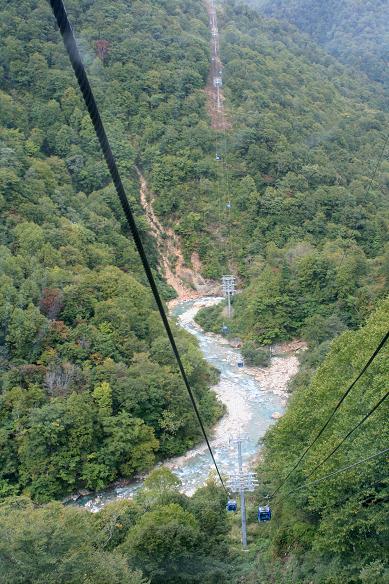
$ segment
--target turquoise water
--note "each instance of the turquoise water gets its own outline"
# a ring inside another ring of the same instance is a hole
[[[240,356],[239,350],[231,348],[222,336],[205,333],[193,322],[193,316],[201,306],[213,304],[222,299],[209,298],[205,297],[194,301],[183,302],[174,309],[172,314],[177,318],[178,324],[196,337],[202,352],[207,361],[220,371],[220,382],[213,388],[221,400],[227,407],[227,413],[217,424],[211,434],[211,443],[217,463],[222,473],[228,474],[237,470],[235,450],[229,445],[229,438],[239,435],[245,438],[242,449],[244,465],[248,470],[260,447],[258,442],[265,433],[270,424],[274,422],[271,415],[276,411],[283,412],[283,397],[270,391],[263,391],[258,381],[244,368],[237,368],[237,362]],[[165,462],[181,480],[183,493],[191,494],[205,482],[213,468],[208,450],[203,444],[185,455]],[[124,487],[120,487],[78,499],[77,504],[86,506],[93,511],[97,511],[108,502],[121,498],[131,498],[143,481],[139,479]]]

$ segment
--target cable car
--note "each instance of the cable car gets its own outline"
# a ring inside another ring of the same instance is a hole
[[[236,500],[228,500],[227,502],[226,509],[227,511],[232,512],[236,512],[237,510],[237,504]]]
[[[259,506],[258,509],[258,522],[266,522],[271,520],[271,509],[269,505],[265,505],[267,506]]]
[[[244,362],[241,358],[241,360],[238,360],[237,365],[239,368],[243,368],[244,366]]]
[[[216,153],[215,158],[215,160],[220,161],[221,159],[221,155],[218,153]]]
[[[228,326],[223,324],[222,328],[221,329],[222,334],[227,334],[229,332],[229,328]]]
[[[228,201],[226,206],[227,206],[228,209],[231,209],[231,203],[232,202]]]

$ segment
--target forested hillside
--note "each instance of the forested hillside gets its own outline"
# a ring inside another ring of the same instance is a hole
[[[388,540],[388,453],[313,485],[289,494],[289,491],[301,486],[316,465],[326,457],[341,440],[388,391],[389,367],[389,352],[387,347],[376,359],[348,396],[324,433],[273,501],[274,520],[271,526],[264,526],[262,543],[258,542],[258,571],[261,575],[256,582],[299,582],[338,583],[359,582],[370,583],[387,582],[388,574],[385,552]],[[322,426],[347,386],[361,369],[388,329],[389,315],[389,300],[381,302],[364,327],[356,332],[346,332],[332,342],[329,354],[314,376],[310,384],[301,381],[296,388],[285,415],[267,434],[264,441],[263,461],[257,471],[262,483],[260,489],[263,495],[273,491],[280,483]],[[389,435],[387,423],[389,410],[387,400],[372,415],[342,446],[338,451],[308,479],[313,481],[387,448]]]
[[[40,506],[33,505],[26,497],[11,498],[0,504],[0,584],[38,583],[67,584],[150,584],[174,584],[187,582],[216,584],[229,581],[226,577],[231,569],[226,561],[228,524],[223,491],[211,483],[189,498],[179,493],[179,480],[169,471],[161,468],[150,475],[134,501],[116,501],[97,514],[92,514],[84,509],[66,507],[54,502]]]
[[[372,2],[364,2],[355,24],[346,22],[351,0],[321,20],[324,4],[310,13],[305,2],[290,1],[285,15],[282,1],[272,3],[280,15],[300,26],[296,14],[305,9],[304,31],[312,34],[312,40],[288,22],[262,17],[258,11],[232,1],[217,5],[227,129],[224,135],[212,129],[206,87],[211,60],[206,6],[196,0],[67,0],[66,5],[104,122],[154,271],[165,301],[174,296],[158,265],[158,250],[140,204],[138,168],[154,195],[156,214],[180,236],[186,263],[198,251],[203,276],[217,280],[224,273],[236,274],[241,291],[234,299],[229,335],[243,338],[243,352],[261,365],[269,363],[269,353],[257,349],[288,338],[304,337],[310,349],[301,354],[301,367],[290,388],[292,394],[285,416],[267,433],[258,469],[259,489],[248,502],[249,552],[241,553],[239,516],[225,512],[226,493],[211,481],[191,497],[180,494],[177,477],[164,468],[152,471],[132,501],[117,501],[95,514],[54,501],[83,488],[94,490],[151,468],[156,461],[185,452],[202,438],[118,203],[47,0],[0,1],[0,326],[0,584],[123,584],[268,584],[376,584],[389,579],[384,557],[387,540],[387,467],[385,455],[326,481],[291,493],[387,390],[389,374],[388,347],[383,350],[343,404],[324,434],[273,502],[273,521],[265,525],[256,522],[257,505],[280,483],[385,334],[389,317],[389,164],[385,147],[388,130],[387,100],[377,51],[385,37],[380,23],[372,18]],[[172,325],[204,422],[209,429],[224,411],[210,388],[218,375],[203,359],[194,338]],[[311,480],[387,448],[386,401]],[[328,52],[343,60],[346,45],[363,20],[368,25],[352,39],[351,62],[356,66],[360,48],[376,38],[367,72],[380,82],[367,83]],[[223,305],[199,313],[199,323],[220,333]]]
[[[166,338],[112,188],[47,1],[3,2],[1,16],[1,209],[1,305],[0,492],[4,496],[22,491],[42,502],[82,488],[98,489],[119,477],[127,477],[150,466],[157,458],[184,452],[201,437]],[[157,140],[163,151],[162,136],[173,122],[187,140],[198,131],[198,112],[208,65],[206,15],[197,3],[134,2],[129,11],[128,2],[68,2],[93,85],[151,260],[156,268],[156,252],[138,202],[138,180],[134,170],[141,140]],[[216,376],[202,359],[192,338],[176,331],[189,376],[206,423],[211,425],[223,410],[208,388]],[[166,298],[172,292],[161,282]]]
[[[381,82],[389,88],[389,75],[388,71],[389,57],[389,35],[388,24],[389,8],[387,0],[370,0],[361,2],[360,0],[328,0],[324,3],[320,0],[251,0],[251,4],[258,6],[265,15],[286,20],[294,24],[302,31],[309,34],[317,43],[343,62],[366,73],[371,79]]]
[[[264,19],[254,11],[241,5],[227,4],[219,19],[222,23],[221,51],[224,64],[224,89],[233,127],[228,136],[229,193],[232,206],[230,213],[224,215],[224,238],[230,244],[213,250],[214,258],[219,253],[229,264],[232,272],[241,276],[244,290],[236,299],[231,331],[258,344],[266,344],[300,334],[307,328],[335,319],[335,330],[358,326],[373,307],[377,299],[385,295],[389,286],[388,208],[388,154],[383,152],[389,126],[386,102],[380,84],[364,85],[350,75],[348,70],[286,24]],[[220,331],[221,320],[215,308],[210,326]],[[380,171],[370,180],[380,158]],[[209,320],[199,315],[202,324]]]

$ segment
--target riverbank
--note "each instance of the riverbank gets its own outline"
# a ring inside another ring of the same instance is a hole
[[[299,363],[298,354],[307,349],[306,343],[300,339],[277,344],[272,347],[272,356],[270,366],[266,368],[250,367],[246,367],[247,374],[252,375],[259,383],[262,391],[270,391],[284,398],[286,406],[286,400],[288,396],[288,385],[290,381],[297,373],[299,369]]]
[[[246,367],[235,375],[251,375],[258,384],[261,394],[271,393],[282,399],[279,402],[282,409],[286,407],[288,395],[288,385],[293,376],[298,372],[299,366],[298,353],[306,348],[306,344],[298,339],[278,344],[273,346],[270,366],[266,368]],[[211,434],[211,445],[215,450],[224,446],[230,437],[244,431],[251,418],[250,408],[245,394],[231,388],[231,384],[221,379],[217,385],[212,388],[226,407],[226,414],[215,426]],[[225,348],[225,361],[231,365],[235,365],[239,354],[235,347],[225,338],[214,333],[204,333],[203,329],[194,320],[197,313],[201,308],[215,305],[222,301],[222,297],[194,300],[192,307],[177,318],[181,326],[188,329],[192,334],[196,332]],[[164,465],[174,471],[178,470],[192,459],[207,451],[206,444],[202,443],[185,454],[165,462]],[[271,414],[272,420],[276,419],[282,415],[276,408]]]
[[[226,475],[236,472],[236,455],[230,450],[229,438],[240,434],[247,437],[243,447],[244,466],[253,466],[253,458],[258,455],[258,443],[274,420],[274,413],[282,414],[286,403],[288,382],[298,369],[297,347],[284,344],[277,347],[277,353],[272,358],[270,367],[266,370],[246,367],[238,369],[237,362],[241,357],[238,349],[230,345],[227,339],[217,334],[204,332],[194,320],[196,314],[203,306],[211,306],[222,301],[222,297],[202,297],[195,300],[181,302],[174,308],[173,313],[178,325],[196,337],[203,355],[209,363],[220,371],[220,381],[212,388],[226,408],[226,413],[209,432],[210,440],[215,458],[222,473]],[[201,443],[183,455],[164,461],[163,465],[171,469],[181,481],[181,491],[190,496],[206,482],[213,469],[205,442]],[[113,488],[78,500],[77,504],[83,505],[92,511],[99,511],[106,503],[120,499],[132,498],[134,494],[143,484],[144,476],[128,482],[122,481]]]

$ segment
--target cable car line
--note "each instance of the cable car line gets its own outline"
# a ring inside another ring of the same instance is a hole
[[[364,197],[364,198],[369,194],[372,184],[377,173],[383,158],[389,139],[389,135],[388,133],[385,140],[381,151],[379,156],[378,156],[376,165],[374,169],[368,186],[365,192]]]
[[[343,444],[368,418],[372,415],[385,400],[389,395],[389,390],[386,393],[360,421],[349,431],[332,451],[321,461],[316,465],[312,471],[308,474],[306,478],[310,478],[314,474],[316,470],[324,464]]]
[[[175,357],[183,380],[188,393],[200,427],[222,486],[227,493],[226,488],[216,461],[187,376],[154,278],[141,239],[113,154],[104,127],[85,69],[64,5],[63,0],[50,0],[50,4],[55,17],[66,49],[97,137],[123,210],[150,286],[167,335]]]
[[[366,485],[361,485],[361,489],[367,489],[365,488],[371,489],[379,487],[379,491],[383,490],[384,486],[382,481],[376,481],[373,483],[369,483]],[[334,508],[336,503],[337,508],[338,507],[350,499],[350,492],[346,496],[339,499],[334,500]],[[386,500],[389,500],[389,494],[379,499],[376,497],[374,503],[377,504],[382,502],[386,502]],[[364,495],[364,498],[356,502],[362,505],[373,497]],[[354,493],[355,495],[358,493]]]
[[[358,423],[348,432],[331,452],[314,467],[311,471],[305,478],[303,485],[297,487],[285,494],[288,495],[302,488],[306,485],[306,480],[312,476],[316,471],[320,467],[326,462],[328,461],[330,457],[334,455],[348,438],[371,416],[385,400],[389,395],[389,390],[384,395]],[[269,500],[275,497],[276,491],[266,498]],[[329,473],[329,475],[336,474],[336,470],[332,473]],[[312,481],[313,485],[316,481]],[[280,485],[279,490],[282,485]]]
[[[282,497],[278,496],[279,500],[303,489],[313,486],[344,472],[378,457],[388,452],[389,452],[389,447],[374,454],[359,460],[351,464],[331,472],[313,481],[304,482],[304,483],[294,488],[289,491],[284,495]],[[268,496],[264,498],[267,506],[270,499]],[[350,497],[348,495],[345,499],[341,499],[340,502],[346,500]],[[373,483],[372,487],[377,485],[380,483]],[[339,501],[336,502],[339,504]]]
[[[382,455],[389,451],[389,447],[385,449],[380,451],[363,459],[361,459],[352,464],[346,466],[331,472],[323,476],[318,479],[313,481],[305,482],[301,485],[287,492],[285,496],[289,496],[291,494],[304,488],[318,484],[329,478],[339,474],[357,466],[366,462]]]
[[[305,480],[310,478],[316,471],[319,468],[330,458],[334,455],[349,437],[367,420],[386,399],[389,394],[389,390],[372,408],[350,431],[346,434],[335,448],[313,468],[309,474],[305,478]],[[273,499],[275,492],[270,495],[269,499]],[[285,480],[278,489],[279,490],[285,482]]]
[[[221,226],[222,222],[223,205],[221,196],[220,191],[220,181],[219,170],[219,166],[217,163],[216,170],[216,177],[217,199],[217,206],[218,212],[219,226]],[[215,158],[216,162],[222,161],[221,154],[221,150],[218,149],[218,144],[216,140],[216,151]],[[220,254],[223,250],[223,244],[221,236],[220,238]]]
[[[224,482],[217,464],[185,370],[150,266],[141,239],[111,148],[78,48],[62,0],[50,0],[50,4],[58,25],[75,75],[102,151],[140,258],[152,292],[180,372],[189,396],[212,460],[223,488],[227,492]],[[374,360],[389,338],[389,330],[362,370],[340,399],[335,408],[321,429],[283,481],[269,498],[273,498],[300,463],[322,434],[349,393]],[[319,463],[315,467],[307,477],[308,478],[332,456],[342,445],[377,409],[389,395],[389,390],[364,417],[352,428],[335,448]],[[387,449],[362,460],[324,476],[317,480],[306,483],[289,492],[288,494],[307,486],[316,484],[331,476],[338,474],[376,457],[389,450]],[[389,134],[370,182],[367,192],[369,191],[382,158],[389,138]],[[228,188],[228,171],[225,167],[224,159],[222,159],[222,171]],[[227,139],[225,135],[225,149],[227,149]]]
[[[339,400],[334,409],[316,436],[306,448],[300,457],[278,487],[273,492],[270,496],[272,498],[282,487],[299,465],[323,433],[333,418],[338,409],[356,384],[369,367],[389,339],[389,330],[384,336],[377,347],[368,360],[360,372],[354,380],[348,387]]]
[[[213,92],[213,106],[215,113],[216,123],[214,127],[216,131],[215,144],[215,159],[218,164],[217,167],[217,192],[219,212],[220,240],[220,256],[224,255],[225,247],[223,244],[223,238],[227,228],[227,238],[229,233],[230,210],[231,206],[229,195],[229,182],[227,162],[227,141],[225,131],[225,117],[223,101],[221,98],[220,89],[222,86],[222,72],[219,54],[218,33],[218,29],[214,3],[211,2],[212,13],[210,19],[210,24],[212,36],[212,45],[211,52],[212,58],[211,69],[211,73],[214,91]]]

